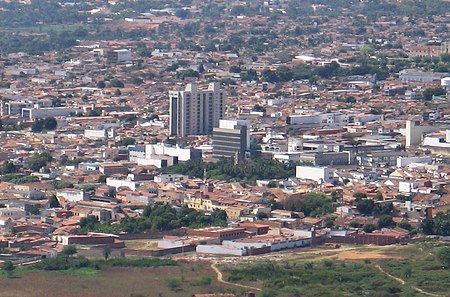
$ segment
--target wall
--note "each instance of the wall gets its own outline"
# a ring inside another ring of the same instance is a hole
[[[196,249],[196,253],[214,254],[226,255],[243,256],[247,254],[246,250],[244,249],[237,249],[229,247],[228,248],[222,245],[198,245]]]

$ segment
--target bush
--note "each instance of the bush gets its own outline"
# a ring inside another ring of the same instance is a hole
[[[72,257],[68,257],[63,255],[60,255],[56,257],[43,260],[42,262],[35,265],[35,268],[52,271],[67,270],[73,268],[77,269],[87,267],[91,264],[89,260],[83,256]]]
[[[166,283],[167,287],[172,290],[175,291],[179,288],[181,284],[181,280],[180,279],[175,277],[172,277],[168,279],[167,278]]]
[[[208,276],[202,276],[200,277],[192,283],[192,285],[197,286],[207,286],[211,284],[212,282],[212,278]]]

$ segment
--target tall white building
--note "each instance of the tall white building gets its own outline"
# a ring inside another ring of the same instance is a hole
[[[187,84],[184,91],[169,91],[170,105],[170,134],[185,137],[189,135],[193,135],[212,134],[213,128],[218,126],[219,120],[223,118],[224,114],[224,105],[225,91],[220,88],[220,84],[216,82],[209,84],[207,89],[198,88],[196,83]]]

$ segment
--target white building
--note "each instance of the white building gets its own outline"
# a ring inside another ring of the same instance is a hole
[[[399,192],[406,193],[418,192],[419,184],[417,181],[410,180],[406,180],[404,181],[400,181],[399,184]]]
[[[397,167],[402,168],[400,167],[405,167],[409,165],[414,163],[427,164],[431,164],[432,162],[432,158],[429,156],[422,156],[418,157],[398,157],[397,160]]]
[[[296,166],[296,177],[300,179],[306,179],[313,180],[319,182],[328,182],[333,180],[333,175],[331,170],[327,167],[318,167],[300,166]]]
[[[72,202],[85,201],[89,200],[89,195],[82,190],[70,189],[65,190],[57,191],[57,195],[58,197],[62,197],[66,200]]]
[[[247,250],[244,248],[237,248],[232,246],[222,245],[198,245],[196,248],[196,252],[199,253],[211,254],[226,255],[239,256],[243,256],[247,255]]]
[[[121,187],[128,187],[130,190],[135,191],[139,185],[139,183],[132,181],[124,179],[117,179],[108,177],[106,180],[106,185],[119,189]]]
[[[207,89],[199,89],[195,83],[187,84],[184,91],[169,91],[170,107],[170,134],[185,137],[189,135],[193,135],[212,134],[213,128],[218,126],[219,120],[223,118],[224,114],[224,105],[225,91],[220,88],[220,83],[210,83]]]
[[[86,129],[84,132],[84,137],[88,139],[96,140],[105,139],[110,139],[114,138],[116,133],[115,132],[114,128],[109,128],[111,129]]]
[[[81,112],[81,108],[67,107],[54,107],[42,108],[36,107],[38,108],[23,108],[22,111],[22,117],[30,119],[44,118],[49,117],[63,116],[67,116]]]
[[[423,139],[423,137],[424,133],[431,132],[439,131],[439,127],[433,126],[429,126],[427,125],[421,126],[419,121],[407,120],[406,123],[405,135],[406,137],[406,147],[417,146],[415,145],[420,145]]]
[[[349,122],[349,117],[347,114],[337,113],[329,113],[311,112],[313,113],[291,115],[287,117],[287,124],[306,124],[327,125],[347,125]]]
[[[106,54],[107,60],[110,63],[129,63],[133,60],[131,51],[128,49],[115,49],[117,50],[112,50],[107,52]]]
[[[152,155],[166,155],[174,157],[177,157],[179,161],[187,161],[197,157],[201,157],[201,153],[190,147],[183,148],[178,145],[171,145],[163,143],[159,143],[157,144],[149,144],[145,146],[145,158],[151,158]]]

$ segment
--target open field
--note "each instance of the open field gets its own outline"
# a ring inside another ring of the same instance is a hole
[[[283,259],[276,258],[276,262],[269,258],[262,258],[257,261],[243,264],[234,263],[235,265],[223,264],[219,267],[226,281],[261,288],[260,296],[300,296],[304,297],[327,296],[333,297],[346,296],[387,296],[398,297],[421,296],[450,296],[450,290],[446,280],[450,279],[450,270],[444,270],[433,254],[433,245],[421,244],[400,246],[345,246],[339,249],[331,249],[322,247],[305,250],[303,254],[296,252],[290,255],[285,255]]]
[[[388,246],[344,246],[337,248],[324,246],[284,251],[270,254],[248,257],[222,257],[204,256],[193,253],[178,255],[173,258],[178,260],[178,266],[144,267],[108,267],[98,270],[92,268],[72,269],[64,271],[40,271],[21,268],[16,272],[17,278],[8,279],[0,273],[0,297],[31,296],[49,296],[86,297],[109,296],[115,297],[140,296],[158,297],[189,296],[195,293],[222,292],[236,292],[240,296],[251,288],[261,296],[280,297],[309,296],[313,297],[366,296],[406,297],[423,296],[450,296],[450,291],[445,280],[450,279],[450,270],[443,270],[433,254],[434,244],[419,243],[419,244]],[[146,247],[149,241],[135,242],[135,247]]]
[[[224,292],[235,288],[219,283],[215,278],[215,274],[208,263],[185,264],[181,263],[177,266],[169,266],[153,268],[141,268],[133,267],[125,268],[113,267],[98,271],[91,269],[87,269],[63,271],[34,271],[18,272],[16,278],[9,279],[4,276],[0,276],[0,297],[6,297],[58,297],[62,296],[67,297],[102,297],[106,296],[115,297],[143,296],[156,297],[190,296],[195,293]]]

